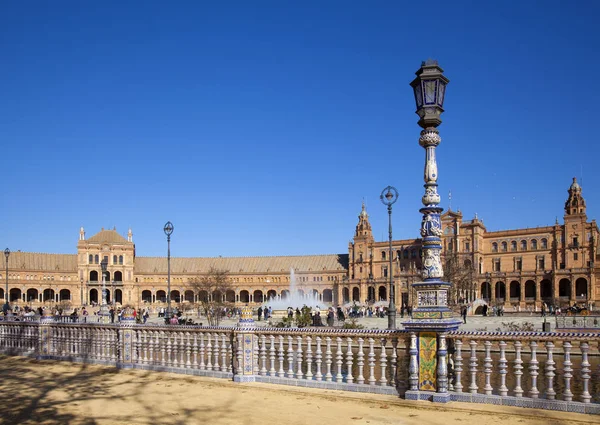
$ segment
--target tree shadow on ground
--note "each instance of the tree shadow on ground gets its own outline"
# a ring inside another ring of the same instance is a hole
[[[132,371],[103,366],[14,357],[0,356],[0,403],[1,409],[0,424],[81,424],[88,425],[106,423],[133,423],[172,424],[209,422],[215,424],[232,419],[232,407],[235,403],[235,394],[213,406],[198,402],[178,409],[176,401],[185,393],[186,386],[199,385],[210,387],[210,382],[201,382],[199,377],[179,376],[151,371]],[[159,385],[165,396],[158,404],[155,397],[146,397],[149,385]]]

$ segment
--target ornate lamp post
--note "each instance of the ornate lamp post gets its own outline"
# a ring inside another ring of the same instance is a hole
[[[392,237],[392,205],[397,201],[398,193],[396,189],[392,186],[388,186],[381,192],[380,199],[383,204],[387,206],[389,222],[388,230],[389,234],[389,297],[390,298],[388,310],[388,330],[396,330],[396,316],[395,293],[395,287],[393,277],[393,260]]]
[[[8,265],[9,257],[11,252],[9,248],[6,248],[4,251],[6,262],[6,276],[5,297],[5,303],[3,309],[4,313],[7,314],[10,309],[9,298],[9,288],[8,279],[9,281],[8,270],[9,270]]]
[[[108,323],[110,314],[108,310],[107,301],[107,294],[105,276],[107,269],[108,261],[105,259],[103,259],[100,264],[101,265],[102,281],[102,296],[101,305],[99,313],[99,316],[101,316],[101,321],[104,323]]]
[[[169,320],[172,316],[171,303],[171,297],[170,274],[170,237],[173,232],[174,228],[173,224],[169,220],[165,225],[163,231],[167,235],[168,249],[168,280],[167,303],[167,309],[165,315]]]
[[[441,258],[441,238],[442,234],[440,198],[437,189],[438,172],[435,151],[441,140],[437,128],[441,123],[446,86],[449,81],[436,61],[428,60],[422,64],[411,84],[415,97],[419,126],[423,129],[420,134],[419,143],[425,150],[424,184],[425,192],[422,198],[423,208],[419,209],[423,215],[420,232],[422,239],[422,281],[412,283],[416,293],[416,306],[413,310],[411,319],[402,323],[404,327],[411,332],[409,389],[406,393],[406,399],[419,399],[423,392],[434,392],[433,401],[446,402],[450,400],[448,388],[447,349],[446,332],[457,329],[461,322],[448,307],[448,292],[452,284],[442,281],[443,273]],[[428,350],[435,350],[436,355],[431,363],[417,361],[422,351],[426,346]]]

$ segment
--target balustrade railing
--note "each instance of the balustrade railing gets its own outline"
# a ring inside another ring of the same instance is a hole
[[[326,328],[260,328],[60,323],[55,322],[43,323],[16,322],[0,321],[0,353],[104,364],[125,367],[227,378],[251,375],[252,380],[280,384],[399,395],[403,396],[406,389],[418,386],[418,371],[409,374],[410,356],[419,356],[418,349],[410,350],[411,333],[404,331],[370,330],[350,330]],[[600,413],[600,338],[594,333],[484,332],[455,332],[446,333],[448,344],[448,392],[451,400],[564,410],[588,413]]]
[[[452,332],[447,336],[452,340],[453,354],[450,359],[451,381],[451,399],[459,401],[484,402],[508,405],[572,411],[584,413],[591,411],[600,412],[600,383],[599,338],[593,334],[571,333],[548,333],[526,332],[499,333],[477,332]],[[585,406],[591,403],[597,403],[592,409]],[[485,354],[483,360],[479,354],[482,349]]]

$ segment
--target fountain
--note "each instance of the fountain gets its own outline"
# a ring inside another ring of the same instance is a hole
[[[290,267],[290,277],[289,294],[286,298],[279,295],[275,297],[270,297],[263,305],[263,307],[272,307],[272,317],[278,318],[286,316],[288,307],[292,307],[295,311],[298,307],[300,310],[303,306],[307,306],[313,309],[318,309],[323,312],[327,310],[329,304],[319,300],[318,296],[313,293],[301,294],[298,292],[296,279],[294,269]]]

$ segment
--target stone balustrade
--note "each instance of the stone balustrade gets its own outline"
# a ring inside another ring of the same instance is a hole
[[[128,323],[102,325],[98,324],[58,323],[49,320],[35,323],[6,321],[0,322],[0,352],[5,354],[111,365],[119,367],[172,372],[247,381],[403,396],[418,379],[409,366],[415,354],[410,341],[416,334],[407,331],[275,328],[135,325]],[[465,332],[455,331],[444,334],[447,345],[447,391],[452,401],[498,404],[600,414],[600,356],[598,335],[586,333],[494,332]]]

